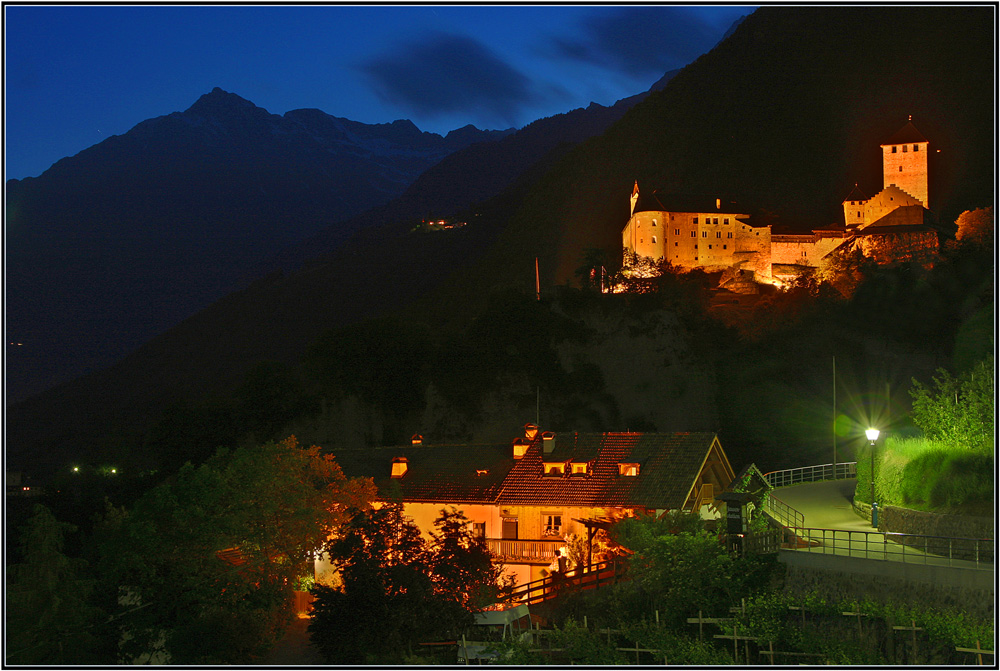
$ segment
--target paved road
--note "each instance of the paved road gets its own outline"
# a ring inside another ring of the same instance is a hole
[[[798,484],[773,490],[772,496],[802,513],[804,517],[804,526],[815,528],[842,529],[861,531],[874,531],[869,520],[858,515],[853,511],[852,502],[857,479],[847,479]]]

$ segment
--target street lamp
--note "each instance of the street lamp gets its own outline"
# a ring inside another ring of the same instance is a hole
[[[879,430],[875,428],[868,428],[865,432],[866,437],[870,442],[870,470],[871,492],[871,503],[873,511],[877,511],[877,507],[875,501],[875,473],[874,460],[875,444],[880,434]],[[877,513],[873,512],[873,520],[877,519]],[[873,526],[875,525],[874,521]]]

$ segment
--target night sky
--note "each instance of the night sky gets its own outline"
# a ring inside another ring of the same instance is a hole
[[[715,45],[735,19],[754,10],[747,6],[379,6],[169,6],[5,6],[5,179],[38,176],[54,162],[128,130],[143,120],[184,110],[217,85],[279,115],[298,108],[317,108],[329,114],[372,124],[409,118],[421,129],[442,134],[470,123],[482,129],[518,128],[536,119],[598,102],[605,105],[647,89],[668,70],[684,66]]]

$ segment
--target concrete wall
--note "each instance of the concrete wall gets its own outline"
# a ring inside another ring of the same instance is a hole
[[[940,566],[926,566],[787,550],[781,550],[778,558],[786,567],[784,590],[793,593],[802,593],[814,590],[822,592],[832,598],[862,599],[868,596],[882,602],[891,602],[946,609],[965,610],[984,619],[993,619],[995,607],[995,582],[993,571],[978,571]]]

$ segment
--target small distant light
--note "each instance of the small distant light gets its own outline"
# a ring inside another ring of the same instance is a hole
[[[73,472],[79,472],[79,467],[73,467]]]
[[[117,470],[113,468],[112,467],[111,472],[112,474],[116,474],[117,472]]]

